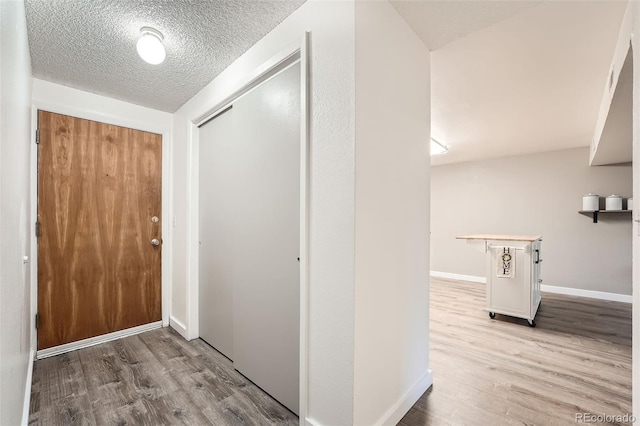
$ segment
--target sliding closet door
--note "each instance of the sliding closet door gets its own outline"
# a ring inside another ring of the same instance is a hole
[[[244,163],[237,179],[241,207],[236,213],[242,225],[237,234],[246,261],[234,289],[234,367],[293,411],[298,413],[299,341],[299,288],[300,142],[300,69],[298,64],[280,73],[234,103],[234,118],[236,125],[236,140],[242,151]]]
[[[212,292],[200,292],[201,334],[204,339],[230,357],[235,368],[294,412],[298,413],[299,377],[299,302],[300,130],[300,65],[296,64],[273,77],[234,102],[232,109],[203,126],[200,135],[200,203],[201,207],[200,286],[211,284]],[[221,331],[209,341],[203,332],[208,328]],[[203,310],[220,310],[208,313],[211,318],[204,321]],[[231,351],[222,349],[229,341],[233,342]],[[230,321],[228,309],[232,304],[233,308]],[[222,322],[215,325],[205,325],[210,321]],[[229,321],[233,330],[229,337]]]
[[[241,154],[234,149],[234,138],[232,112],[231,108],[200,128],[199,195],[199,332],[201,338],[229,358],[233,359],[233,285],[236,280],[235,273],[241,266],[241,254],[234,235],[235,229],[239,227],[235,213],[238,208],[233,176],[236,172],[236,163],[242,162]]]

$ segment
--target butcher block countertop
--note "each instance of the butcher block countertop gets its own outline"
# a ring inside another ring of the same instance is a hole
[[[491,240],[514,241],[525,241],[530,242],[538,240],[542,238],[541,236],[533,236],[511,235],[489,234],[473,234],[475,235],[457,236],[456,239],[479,240]]]

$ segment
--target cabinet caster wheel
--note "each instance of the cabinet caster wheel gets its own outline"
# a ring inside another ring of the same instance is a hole
[[[536,327],[536,322],[533,320],[528,320],[529,326],[532,327]]]
[[[489,317],[492,319],[494,319],[496,314],[494,313],[496,312],[489,312]]]

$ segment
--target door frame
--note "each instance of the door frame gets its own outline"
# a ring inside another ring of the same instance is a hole
[[[51,356],[149,330],[154,328],[165,327],[169,325],[172,267],[171,260],[172,224],[173,218],[171,207],[171,152],[172,122],[166,123],[127,116],[108,112],[90,105],[91,99],[83,99],[87,104],[86,108],[76,103],[70,102],[66,104],[48,100],[34,100],[31,105],[31,136],[30,175],[30,216],[31,224],[30,229],[31,251],[30,255],[31,291],[31,315],[32,325],[31,348],[37,354],[36,358]],[[162,324],[154,323],[95,337],[48,349],[40,354],[37,348],[37,331],[35,327],[35,318],[38,308],[38,274],[37,239],[35,235],[35,223],[37,219],[37,209],[38,151],[36,147],[36,130],[38,126],[38,110],[43,110],[51,112],[157,134],[162,136],[161,214],[162,220],[162,235],[163,245],[161,255],[161,296]]]
[[[188,323],[186,327],[187,339],[199,338],[199,154],[199,127],[225,109],[241,96],[291,65],[300,62],[300,86],[301,114],[300,133],[300,337],[299,404],[299,419],[305,419],[307,414],[308,352],[308,315],[309,249],[309,197],[310,181],[309,177],[310,161],[309,153],[310,149],[309,102],[310,88],[309,65],[310,49],[309,45],[310,31],[303,34],[301,42],[284,49],[238,81],[230,88],[221,101],[213,103],[189,118],[188,157],[189,185],[188,199],[187,260],[187,309]]]

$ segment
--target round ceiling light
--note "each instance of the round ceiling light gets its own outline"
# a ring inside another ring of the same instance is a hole
[[[163,34],[151,27],[141,27],[141,37],[138,39],[136,47],[139,55],[143,60],[150,64],[156,65],[162,63],[166,56],[165,49],[162,42],[163,40]]]

